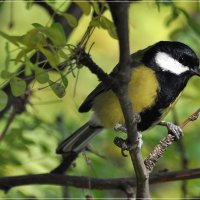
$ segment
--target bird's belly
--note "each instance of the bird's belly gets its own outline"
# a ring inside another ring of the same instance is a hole
[[[133,111],[139,113],[140,113],[147,109],[151,107],[155,104],[157,98],[157,94],[159,90],[159,86],[156,77],[154,73],[150,68],[144,67],[140,67],[133,69],[132,76],[132,77],[128,87],[129,97],[133,106]],[[115,94],[110,90],[107,91],[101,94],[96,98],[95,99],[93,103],[93,109],[95,112],[95,114],[98,119],[103,126],[109,128],[113,128],[117,123],[124,124],[124,119],[119,102]]]

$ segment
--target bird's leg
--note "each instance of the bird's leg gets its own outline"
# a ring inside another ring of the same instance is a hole
[[[127,157],[127,154],[126,156],[125,151],[130,149],[130,146],[127,139],[123,139],[119,137],[115,137],[114,140],[114,144],[120,148],[121,150],[121,154],[125,157]]]
[[[122,155],[126,157],[127,156],[124,152],[124,151],[129,150],[131,149],[129,148],[131,148],[127,139],[123,139],[119,137],[115,137],[114,142],[114,144],[120,148],[121,148],[121,151]],[[136,143],[136,148],[141,149],[143,143],[142,136],[141,132],[138,132],[138,139]],[[120,131],[124,133],[128,133],[127,132],[126,126],[125,128],[122,124],[116,124],[114,128],[115,131]]]
[[[114,127],[114,131],[119,131],[125,133],[127,133],[127,131],[126,127],[121,124],[117,123]]]
[[[158,123],[158,125],[165,126],[166,126],[168,130],[175,138],[175,140],[179,140],[182,135],[183,137],[183,132],[181,128],[178,126],[170,122],[160,121],[162,122]]]
[[[137,148],[141,149],[143,144],[142,135],[142,134],[139,130],[138,133],[138,137],[137,144]]]

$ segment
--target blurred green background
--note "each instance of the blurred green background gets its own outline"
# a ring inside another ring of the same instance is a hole
[[[58,143],[87,121],[93,113],[79,114],[78,107],[90,91],[92,91],[98,83],[96,76],[90,73],[88,69],[82,68],[79,73],[75,71],[76,79],[71,75],[68,76],[69,84],[64,98],[58,99],[49,88],[42,90],[37,89],[41,86],[37,83],[29,85],[33,92],[31,99],[32,106],[27,106],[27,112],[18,116],[12,124],[5,138],[0,144],[0,176],[6,176],[26,174],[46,173],[56,167],[62,158],[54,153]],[[184,2],[166,3],[144,2],[139,2],[131,3],[129,23],[130,31],[130,45],[131,53],[136,51],[161,40],[176,40],[184,42],[190,46],[200,55],[199,40],[200,35],[197,28],[200,17],[200,4],[197,2]],[[92,145],[97,151],[106,156],[106,160],[90,153],[85,153],[90,161],[88,164],[85,157],[82,153],[76,161],[76,167],[70,169],[69,174],[74,175],[111,178],[114,177],[128,177],[133,176],[133,172],[132,165],[129,158],[122,157],[119,149],[112,143],[115,136],[115,132],[105,130],[92,141]],[[32,28],[32,23],[39,23],[45,26],[51,18],[40,6],[33,4],[31,8],[27,10],[27,2],[12,2],[5,2],[0,8],[0,30],[12,35],[22,35]],[[188,168],[198,168],[200,164],[200,135],[199,133],[200,121],[198,120],[190,124],[183,130],[185,134],[182,140],[185,152],[180,152],[180,146],[178,143],[171,146],[161,159],[154,170],[154,172],[165,169],[172,171],[183,169],[181,155],[184,154],[188,161]],[[88,194],[92,194],[96,197],[125,197],[121,191],[102,191],[70,188],[66,188],[55,186],[34,186],[28,186],[15,188],[6,193],[0,191],[0,197],[5,199],[10,197],[27,198],[31,197],[37,199],[44,198],[77,197],[83,197]],[[88,47],[95,42],[90,52],[94,61],[107,72],[111,71],[118,61],[118,44],[117,40],[112,39],[106,31],[102,29],[96,29],[89,41]],[[175,113],[179,122],[184,120],[199,107],[200,93],[200,80],[193,78],[187,86],[182,97],[176,105],[174,111],[169,113],[165,120],[173,121]],[[181,198],[183,195],[181,187],[182,181],[168,183],[151,185],[152,198]],[[166,129],[159,127],[155,127],[143,135],[143,154],[145,158],[152,149],[166,133]],[[79,41],[87,27],[90,20],[90,16],[83,16],[78,25],[70,36],[69,43],[75,44]],[[187,181],[187,197],[200,197],[200,180],[193,180]],[[0,71],[4,68],[6,56],[5,46],[7,41],[0,36]],[[190,18],[187,18],[183,13],[175,18],[173,5],[186,11]],[[0,129],[4,127],[9,115],[9,112],[0,122]],[[53,3],[49,4],[54,8],[60,7],[61,2]],[[11,62],[10,69],[14,71],[18,68]],[[13,27],[9,29],[9,24],[12,19]],[[110,19],[110,14],[107,10],[105,14]],[[10,50],[14,50],[14,46],[10,45]],[[15,56],[15,50],[10,55]],[[68,3],[62,5],[66,7]],[[1,83],[4,79],[0,79]]]

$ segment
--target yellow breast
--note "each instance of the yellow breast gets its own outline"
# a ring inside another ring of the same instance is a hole
[[[134,112],[138,112],[139,113],[150,107],[154,105],[157,96],[157,92],[159,89],[159,85],[155,75],[153,71],[149,68],[142,66],[136,68],[132,70],[132,76],[131,80],[129,84],[128,93],[129,91],[129,97],[133,106],[133,108]],[[101,124],[105,127],[109,128],[113,128],[117,123],[124,124],[124,119],[120,106],[119,102],[117,98],[114,93],[110,90],[109,90],[97,96],[94,100],[93,105],[93,109],[95,112],[96,116],[99,120]]]

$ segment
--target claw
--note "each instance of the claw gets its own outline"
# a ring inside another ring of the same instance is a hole
[[[167,127],[170,133],[172,133],[172,135],[176,138],[174,139],[178,140],[183,136],[183,132],[181,128],[178,126],[172,123],[168,122],[167,125]]]
[[[159,124],[163,126],[166,126],[169,132],[174,136],[176,141],[180,139],[183,135],[183,133],[182,129],[178,126],[170,122],[160,122]]]
[[[122,124],[117,123],[114,128],[115,131],[120,131],[124,133],[128,133],[127,132],[126,126],[125,128]]]
[[[127,140],[121,139],[123,138],[115,137],[114,142],[114,144],[120,148],[121,148],[121,153],[124,157],[128,157],[127,156],[124,152],[127,150],[129,150],[129,146]]]
[[[114,142],[114,144],[120,148],[121,148],[121,154],[125,157],[127,157],[127,155],[123,152],[128,151],[132,148],[133,148],[129,143],[128,140],[125,140],[119,137],[115,137]],[[141,132],[138,132],[138,141],[137,139],[135,146],[134,144],[134,148],[138,149],[141,149],[143,143],[142,136]]]

